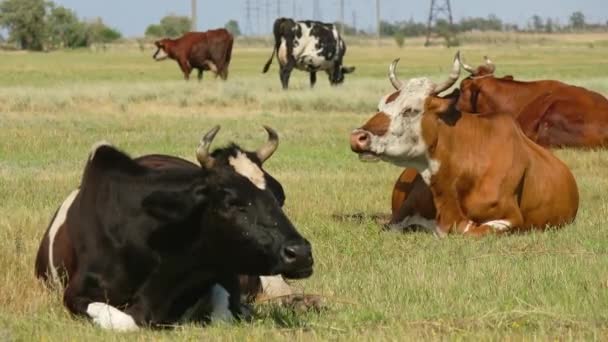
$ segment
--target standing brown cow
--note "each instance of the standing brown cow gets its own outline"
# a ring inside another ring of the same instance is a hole
[[[581,87],[569,85],[555,80],[546,80],[525,82],[514,80],[512,76],[498,78],[494,76],[495,66],[487,57],[484,65],[474,68],[460,61],[464,69],[471,74],[460,82],[461,94],[457,105],[460,110],[473,113],[485,113],[500,112],[509,114],[516,118],[525,134],[535,142],[546,147],[585,147],[590,148],[604,146],[608,146],[608,101],[604,96]]]
[[[227,79],[233,44],[233,36],[225,29],[216,29],[203,32],[187,32],[182,37],[175,39],[165,38],[154,43],[157,49],[153,56],[156,61],[160,61],[170,58],[176,60],[187,81],[193,68],[198,70],[198,80],[202,80],[203,70],[211,70],[223,80]],[[159,56],[162,51],[163,55]]]

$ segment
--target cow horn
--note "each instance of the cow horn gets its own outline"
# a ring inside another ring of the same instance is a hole
[[[484,56],[485,63],[488,68],[489,71],[492,75],[494,73],[495,69],[496,68],[494,63],[486,56]]]
[[[462,61],[460,54],[458,54],[458,57],[460,65],[468,72],[472,74],[475,72],[475,69],[469,65]]]
[[[256,155],[262,164],[267,160],[267,159],[271,157],[278,147],[279,141],[278,135],[275,130],[268,126],[264,125],[264,129],[268,132],[268,138],[267,142],[263,145],[256,151]]]
[[[196,153],[197,159],[202,167],[207,168],[207,169],[213,167],[215,160],[209,153],[209,148],[213,140],[220,129],[220,125],[216,125],[216,126],[206,133],[202,138],[197,149]]]
[[[436,85],[433,91],[434,94],[438,94],[446,90],[452,86],[458,79],[460,75],[460,53],[459,51],[455,54],[453,62],[452,69],[447,80],[442,83]]]
[[[389,71],[388,76],[391,83],[396,90],[400,90],[403,85],[403,82],[399,80],[395,74],[395,72],[396,66],[400,59],[396,58],[390,65],[389,67]]]

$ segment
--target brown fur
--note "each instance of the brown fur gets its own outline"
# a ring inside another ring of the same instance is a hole
[[[482,223],[494,220],[509,220],[513,232],[535,228],[542,229],[548,226],[559,226],[573,221],[577,213],[579,197],[576,183],[567,166],[547,150],[537,145],[525,136],[511,116],[504,114],[478,115],[458,112],[452,104],[452,100],[429,96],[426,101],[422,122],[422,136],[429,148],[429,156],[440,163],[439,171],[431,177],[431,188],[437,212],[438,229],[444,233],[453,231],[475,235],[480,235],[492,232],[492,228]]]
[[[397,180],[394,186],[392,194],[392,203],[391,207],[392,211],[390,224],[397,224],[402,221],[408,216],[419,215],[427,219],[435,219],[436,213],[430,188],[426,185],[417,170],[412,168],[406,168]]]
[[[217,29],[204,32],[187,32],[182,37],[175,39],[166,38],[155,42],[157,49],[156,55],[161,48],[170,58],[176,60],[183,73],[186,80],[188,80],[192,69],[198,69],[198,80],[202,79],[202,74],[203,70],[212,70],[224,80],[228,78],[228,68],[230,63],[233,43],[233,37],[226,29]]]
[[[390,124],[390,118],[384,113],[380,112],[375,115],[360,128],[376,135],[384,135],[387,131]]]
[[[548,147],[583,147],[588,148],[604,146],[608,146],[608,100],[598,93],[579,87],[568,85],[561,82],[551,80],[528,82],[514,81],[511,75],[499,79],[491,75],[475,75],[465,79],[460,83],[461,95],[457,105],[459,109],[467,112],[478,113],[490,113],[495,112],[508,113],[515,117],[528,137],[540,145]]]

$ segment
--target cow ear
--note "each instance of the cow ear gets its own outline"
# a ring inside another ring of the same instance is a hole
[[[154,191],[142,200],[142,208],[151,216],[163,221],[168,221],[172,222],[184,220],[191,214],[193,210],[205,201],[206,197],[204,193],[204,188],[200,187],[195,187],[194,189],[183,191]]]

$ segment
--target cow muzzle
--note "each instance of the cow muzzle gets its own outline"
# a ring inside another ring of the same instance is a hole
[[[370,150],[371,144],[371,134],[363,129],[357,129],[352,132],[350,136],[350,140],[351,150],[359,155],[360,160],[365,161],[378,161],[379,159],[377,155]]]
[[[281,248],[280,255],[282,266],[281,274],[287,278],[296,279],[306,278],[312,275],[314,262],[312,254],[312,249],[310,244],[307,240],[302,243],[290,243],[286,244]]]

